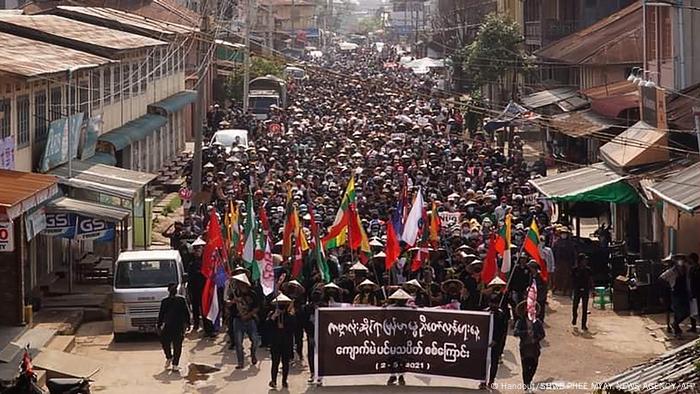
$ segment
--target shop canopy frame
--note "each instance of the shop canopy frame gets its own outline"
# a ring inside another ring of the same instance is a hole
[[[67,164],[56,168],[50,171],[50,174],[58,177],[59,183],[71,187],[88,190],[126,199],[133,199],[138,193],[143,188],[156,178],[157,176],[153,174],[129,170],[107,165],[84,162],[84,161],[73,160],[72,165],[72,173],[70,179],[68,176],[68,168]]]
[[[47,213],[65,213],[78,214],[110,222],[120,223],[132,213],[126,209],[97,203],[65,197],[60,197],[46,203],[46,209]]]
[[[628,177],[620,175],[605,164],[601,162],[583,168],[529,181],[529,183],[548,199],[559,202],[592,202],[605,203],[628,204],[639,202],[639,196],[635,189],[625,181]]]

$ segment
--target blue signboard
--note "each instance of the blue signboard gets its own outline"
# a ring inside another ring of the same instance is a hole
[[[68,150],[69,146],[68,139],[69,132],[68,127],[70,123],[71,147],[70,158],[77,158],[79,140],[83,117],[83,112],[70,116],[70,122],[68,118],[57,119],[50,123],[47,142],[40,164],[40,172],[47,172],[53,168],[68,162],[69,153]]]
[[[75,231],[75,222],[76,218],[75,215],[67,213],[46,213],[46,227],[43,232],[44,235],[55,236],[66,238],[73,238]]]
[[[115,224],[99,219],[78,215],[76,225],[77,233],[75,238],[81,240],[106,241],[110,241],[114,240],[115,234]]]
[[[115,234],[115,224],[103,220],[70,213],[46,213],[46,228],[42,233],[46,235],[55,236],[80,240],[89,240],[101,242],[114,240]]]
[[[85,160],[90,158],[94,156],[98,138],[102,125],[102,115],[96,115],[87,119],[85,130],[85,138],[81,148],[80,155],[80,160]]]

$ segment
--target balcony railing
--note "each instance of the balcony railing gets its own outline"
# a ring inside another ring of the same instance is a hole
[[[542,44],[542,38],[541,21],[525,21],[525,44],[528,45],[538,45],[538,46]]]

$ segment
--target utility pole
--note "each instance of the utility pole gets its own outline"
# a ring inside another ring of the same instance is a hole
[[[292,39],[291,43],[291,47],[294,48],[296,47],[296,40],[295,19],[295,0],[291,0],[290,18],[291,26]]]
[[[203,119],[206,113],[206,108],[205,104],[207,91],[205,81],[205,79],[208,74],[209,68],[207,64],[207,53],[206,42],[209,37],[209,7],[212,0],[204,0],[202,10],[202,19],[200,28],[201,40],[199,40],[199,47],[201,54],[201,66],[199,71],[197,91],[198,99],[195,106],[194,119],[195,145],[193,155],[192,184],[193,193],[199,193],[202,189],[202,158],[203,136]]]
[[[250,36],[251,10],[254,0],[246,0],[245,9],[244,38],[244,70],[243,93],[243,112],[247,113],[249,106],[249,98],[250,64]]]

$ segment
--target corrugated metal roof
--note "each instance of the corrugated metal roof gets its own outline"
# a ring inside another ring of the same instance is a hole
[[[84,6],[107,7],[133,13],[157,20],[177,23],[181,25],[196,27],[200,25],[201,16],[195,12],[180,4],[175,0],[124,1],[122,0],[81,0],[80,5]],[[48,10],[59,5],[75,5],[75,0],[43,0],[39,1],[29,1],[22,9],[28,14],[33,14]]]
[[[569,35],[537,51],[536,55],[542,58],[572,64],[604,65],[619,64],[634,64],[642,62],[643,52],[642,17],[641,2],[635,2],[629,6],[605,18],[582,30]]]
[[[535,188],[547,197],[562,197],[580,194],[625,179],[603,163],[597,163],[590,166],[542,178],[534,179],[529,181]]]
[[[74,160],[72,164],[72,177],[68,179],[68,170],[67,165],[63,165],[52,170],[50,173],[58,177],[60,183],[72,187],[89,190],[125,198],[133,198],[140,189],[157,177],[153,174],[129,170],[116,167],[99,164],[88,163],[81,161]]]
[[[99,7],[59,6],[46,12],[50,14],[58,15],[82,21],[88,23],[100,22],[105,26],[120,30],[127,31],[138,34],[144,34],[153,37],[161,37],[165,35],[175,36],[188,34],[199,31],[199,29],[175,23],[148,18],[137,14],[111,8]]]
[[[90,68],[109,63],[109,59],[84,52],[18,36],[6,33],[0,32],[0,42],[2,42],[2,49],[0,53],[0,71],[23,77],[32,77],[42,75],[66,72],[70,69],[75,70],[85,68]]]
[[[168,43],[147,37],[95,25],[53,15],[0,15],[0,30],[19,35],[60,43],[73,43],[77,46],[84,45],[92,46],[102,50],[119,51],[164,45]]]
[[[649,125],[642,121],[640,121],[615,137],[604,145],[600,147],[599,153],[606,163],[616,168],[623,169],[653,163],[663,162],[669,160],[669,152],[666,148],[668,138],[666,132]]]
[[[584,137],[596,133],[601,132],[617,124],[615,120],[599,115],[589,110],[571,112],[554,116],[549,120],[549,124],[558,131],[574,138]]]
[[[521,99],[522,104],[526,107],[533,110],[550,105],[557,105],[562,111],[567,112],[582,108],[588,105],[588,101],[584,98],[580,96],[577,90],[573,88],[557,88],[555,89],[549,89],[541,91],[525,96]]]
[[[684,130],[695,130],[695,125],[693,113],[693,108],[698,106],[698,100],[700,97],[700,82],[683,90],[678,94],[667,96],[667,102],[666,106],[667,110],[667,122],[676,128]]]
[[[662,199],[677,207],[689,212],[694,212],[700,209],[700,163],[697,163],[662,181],[648,188]]]
[[[47,203],[46,208],[47,212],[54,213],[75,213],[112,222],[118,222],[129,216],[130,212],[129,210],[108,205],[64,197],[60,197]]]
[[[58,192],[56,177],[48,175],[0,169],[0,185],[2,185],[2,193],[0,193],[0,212],[5,213],[13,219],[23,212],[41,203],[51,197]]]
[[[700,383],[700,372],[695,364],[700,358],[700,339],[697,339],[647,362],[633,367],[599,384],[606,388],[600,391],[604,393],[657,394],[684,393],[696,393]]]

